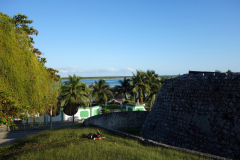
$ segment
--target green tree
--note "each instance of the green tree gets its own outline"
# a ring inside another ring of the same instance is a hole
[[[127,94],[129,94],[131,92],[132,88],[132,86],[130,84],[131,79],[129,79],[125,77],[124,78],[123,80],[119,80],[120,85],[115,86],[115,92],[116,92],[118,93],[114,96],[116,97],[120,95],[124,95],[124,96],[127,101],[128,96],[127,98]]]
[[[232,73],[232,72],[229,68],[226,73]]]
[[[98,81],[95,81],[95,85],[93,89],[93,94],[95,98],[96,96],[96,102],[100,104],[101,104],[111,99],[113,95],[111,91],[110,90],[109,84],[103,79],[101,79],[97,82]]]
[[[32,22],[31,20],[23,22],[21,18],[11,18],[5,14],[0,13],[0,78],[0,88],[2,93],[7,93],[4,95],[11,95],[10,99],[14,99],[14,104],[0,103],[0,117],[7,116],[11,115],[11,118],[21,116],[27,109],[29,114],[43,113],[50,108],[54,108],[56,106],[57,90],[57,85],[56,79],[52,78],[50,73],[42,63],[41,63],[33,52],[32,48],[30,47],[32,42],[30,40],[29,34],[37,32],[32,30],[28,32],[23,28],[19,27],[20,22],[25,24],[26,28],[28,23]],[[16,109],[11,109],[11,113],[6,107]],[[61,77],[54,74],[54,77]],[[56,69],[54,73],[58,72]],[[1,99],[4,101],[7,99]]]
[[[87,86],[86,95],[89,100],[89,106],[92,107],[92,102],[94,98],[95,98],[93,94],[93,90],[88,87]]]
[[[143,103],[145,99],[146,101],[146,95],[147,97],[150,93],[150,88],[146,81],[146,75],[143,71],[137,70],[137,74],[135,76],[134,72],[132,78],[131,76],[132,81],[130,83],[131,86],[133,86],[133,91],[134,95],[137,99],[137,103],[139,106],[139,99],[141,104],[142,103]]]
[[[154,70],[147,70],[146,75],[146,83],[149,85],[150,89],[150,93],[147,98],[149,104],[150,110],[150,112],[153,105],[157,95],[161,87],[161,80],[157,77],[159,77],[158,73],[157,75]]]
[[[73,116],[73,124],[74,122],[74,114],[77,112],[79,104],[80,105],[86,107],[89,100],[86,94],[87,89],[88,87],[86,83],[82,82],[80,82],[81,78],[82,77],[77,76],[74,74],[73,76],[69,75],[69,81],[64,82],[63,86],[62,84],[61,92],[60,96],[62,100],[61,104],[64,108],[65,113],[69,114]]]
[[[216,71],[214,72],[221,73],[221,71],[219,70],[214,70]]]
[[[166,76],[162,76],[160,79],[161,86],[163,83],[167,78]]]
[[[160,75],[156,74],[154,70],[147,70],[146,74],[145,72],[146,77],[145,81],[147,81],[145,82],[149,84],[149,85],[154,82],[159,82],[160,84],[160,79],[158,78],[159,76]]]
[[[28,17],[19,13],[18,14],[13,16],[13,18],[11,18],[5,14],[2,14],[0,11],[0,19],[3,20],[4,18],[5,23],[9,24],[10,23],[14,25],[15,26],[14,28],[16,32],[17,33],[21,36],[27,39],[28,43],[24,45],[30,46],[29,47],[30,49],[34,54],[40,63],[43,65],[47,62],[46,59],[47,58],[41,58],[41,55],[45,54],[41,52],[38,48],[34,48],[33,44],[36,43],[33,41],[33,37],[30,37],[30,35],[38,35],[38,31],[32,27],[28,26],[30,24],[34,21],[32,20],[28,20]],[[50,68],[45,67],[50,74],[51,74],[51,78],[55,80],[56,81],[60,81],[60,76],[55,73],[58,73],[58,70],[57,70]],[[23,45],[21,40],[19,44],[18,44],[21,49],[22,45]]]

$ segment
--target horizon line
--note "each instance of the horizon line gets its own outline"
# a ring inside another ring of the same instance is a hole
[[[105,76],[91,77],[85,77],[79,76],[84,79],[90,78],[93,79],[99,79],[106,78],[104,79],[113,78],[111,79],[116,78],[114,79],[121,78],[125,78],[125,77],[129,78],[133,76]],[[171,77],[175,77],[179,75],[159,75],[159,77],[164,77],[162,76]],[[61,79],[67,79],[70,77],[61,77]]]

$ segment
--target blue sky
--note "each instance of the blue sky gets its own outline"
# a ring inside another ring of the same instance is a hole
[[[165,0],[68,0],[36,0],[32,1],[28,0],[21,1],[17,0],[0,0],[0,12],[7,14],[11,17],[19,13],[27,15],[29,19],[35,21],[30,25],[39,31],[39,35],[33,37],[35,41],[34,47],[39,49],[44,53],[43,57],[47,58],[46,66],[60,70],[59,74],[64,77],[75,74],[79,76],[130,76],[138,69],[145,71],[148,69],[153,70],[160,75],[169,75],[186,74],[189,70],[206,71],[214,71],[217,69],[224,72],[229,69],[235,72],[240,72],[240,0],[234,0]]]

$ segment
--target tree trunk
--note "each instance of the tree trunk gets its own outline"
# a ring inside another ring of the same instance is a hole
[[[140,102],[142,105],[143,101],[143,94],[141,89],[139,96],[140,96]]]
[[[73,116],[73,120],[72,124],[74,124],[74,103],[73,106],[72,112]]]
[[[139,97],[137,100],[137,105],[139,105]]]
[[[51,127],[50,128],[52,129],[52,109],[51,107],[50,116],[50,125]]]
[[[34,125],[35,123],[35,116],[36,118],[35,113],[35,109],[34,112]]]
[[[48,123],[48,114],[45,113],[45,114],[47,118],[46,117],[46,122],[47,130],[49,128]]]

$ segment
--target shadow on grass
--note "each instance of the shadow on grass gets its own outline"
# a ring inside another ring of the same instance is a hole
[[[65,126],[63,126],[51,129],[53,130],[66,129],[76,129],[80,127],[83,127],[83,123],[80,123],[71,125]]]

